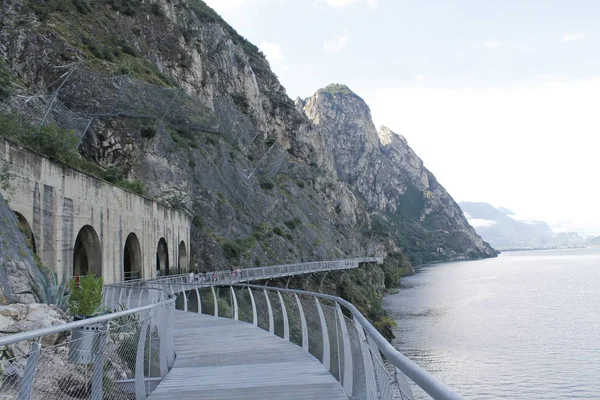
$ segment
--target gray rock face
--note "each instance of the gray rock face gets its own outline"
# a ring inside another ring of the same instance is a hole
[[[40,90],[60,80],[64,70],[47,66],[66,65],[65,56],[80,60],[81,71],[71,75],[57,95],[64,105],[81,114],[96,116],[80,148],[86,157],[105,167],[116,166],[128,177],[143,180],[151,197],[193,213],[191,265],[199,269],[227,268],[232,264],[250,266],[401,251],[427,254],[427,260],[490,256],[494,252],[476,236],[454,203],[402,138],[383,128],[378,134],[365,103],[341,84],[319,92],[309,100],[291,101],[262,54],[201,1],[155,1],[161,12],[142,2],[131,15],[92,2],[94,20],[84,19],[70,3],[52,11],[44,22],[17,0],[7,8],[4,34],[0,31],[0,57],[30,90]],[[159,86],[135,91],[138,86],[131,77],[125,91],[113,76],[88,71],[93,68],[113,72],[129,68],[131,56],[100,57],[93,49],[113,49],[115,31],[120,41],[135,49],[136,62],[145,67],[128,72],[137,79],[163,85],[175,84],[187,94],[172,103]],[[171,118],[177,108],[189,110],[177,126]],[[403,231],[401,236],[392,225],[411,226],[419,233]],[[148,121],[155,129],[155,135],[141,135]],[[448,247],[447,237],[459,232],[460,240]],[[81,40],[93,31],[95,48]],[[382,225],[372,218],[383,217],[384,229],[374,235],[374,229]],[[139,117],[147,105],[152,104],[150,116]],[[65,37],[61,31],[81,33]],[[126,113],[113,113],[129,106]],[[399,224],[409,217],[411,224]]]
[[[0,306],[0,334],[11,334],[51,327],[64,324],[69,321],[66,314],[57,307],[45,304],[34,303],[28,304],[20,304],[18,303],[5,306]],[[45,346],[54,346],[64,342],[69,332],[65,332],[57,334],[44,336],[42,343]]]
[[[14,213],[10,209],[0,193],[0,304],[19,303],[30,303],[43,300],[44,296],[43,289],[39,286],[42,279],[42,275],[35,263],[23,235],[18,229],[17,220]]]
[[[368,106],[361,98],[342,85],[332,85],[320,90],[306,103],[304,110],[307,116],[311,119],[323,136],[326,147],[332,149],[333,159],[337,173],[346,183],[366,201],[369,211],[382,212],[391,217],[406,218],[424,231],[441,231],[449,237],[458,234],[464,237],[463,243],[450,245],[440,241],[434,252],[454,257],[463,255],[474,256],[490,256],[495,254],[492,248],[479,237],[468,223],[459,207],[435,178],[424,166],[422,161],[408,145],[406,139],[383,126],[378,133],[373,124]],[[410,252],[411,248],[405,245],[404,250]]]

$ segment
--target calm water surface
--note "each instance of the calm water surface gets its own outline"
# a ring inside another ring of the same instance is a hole
[[[600,399],[600,249],[540,251],[505,253],[496,259],[439,264],[421,268],[416,275],[404,278],[400,292],[386,297],[384,304],[397,322],[395,347],[467,398],[484,399]]]

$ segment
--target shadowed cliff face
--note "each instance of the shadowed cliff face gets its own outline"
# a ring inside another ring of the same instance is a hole
[[[193,214],[191,265],[199,269],[226,268],[232,264],[250,266],[381,253],[416,252],[413,261],[490,256],[494,253],[473,232],[455,203],[401,138],[385,128],[377,133],[365,102],[344,87],[318,91],[309,101],[292,103],[260,51],[241,36],[200,0],[142,2],[136,0],[86,1],[48,0],[41,9],[37,1],[14,0],[3,3],[0,54],[13,78],[13,94],[57,93],[59,101],[76,113],[95,118],[82,140],[81,153],[104,168],[113,167],[125,178],[143,180],[150,196]],[[183,95],[160,91],[179,88]],[[77,71],[65,76],[76,63]]]
[[[21,303],[30,303],[44,300],[44,293],[41,287],[42,276],[34,261],[30,250],[23,235],[19,230],[17,220],[14,213],[10,209],[0,193],[0,304]]]

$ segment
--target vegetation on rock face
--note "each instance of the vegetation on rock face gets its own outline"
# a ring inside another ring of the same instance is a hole
[[[341,84],[330,84],[321,90],[327,93],[329,93],[333,95],[342,94],[354,94],[348,87],[348,86]]]

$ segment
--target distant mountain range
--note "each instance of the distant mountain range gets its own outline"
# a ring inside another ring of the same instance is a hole
[[[600,237],[585,239],[575,232],[566,232],[556,233],[543,221],[520,221],[512,211],[505,208],[496,208],[489,204],[478,202],[463,202],[459,204],[469,222],[476,230],[480,236],[498,250],[515,249],[540,248],[572,247],[588,245],[600,245]]]

